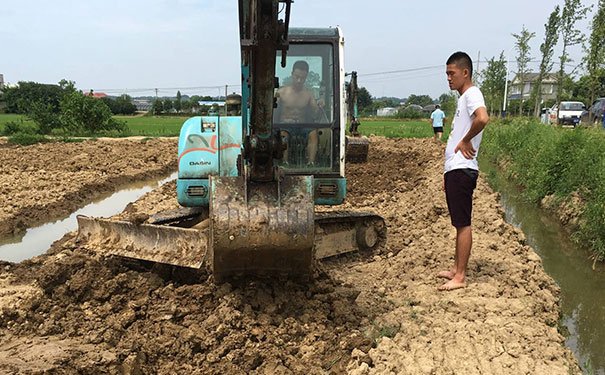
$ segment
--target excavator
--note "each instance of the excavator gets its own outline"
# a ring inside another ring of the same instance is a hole
[[[178,174],[175,191],[181,209],[156,213],[143,222],[78,216],[78,240],[85,247],[106,256],[117,256],[193,268],[207,267],[217,283],[241,275],[268,275],[279,274],[297,277],[310,277],[316,261],[348,252],[379,250],[386,243],[386,226],[383,218],[372,212],[339,211],[318,208],[342,204],[346,194],[345,161],[345,104],[343,55],[344,39],[340,28],[289,28],[292,0],[239,0],[239,23],[241,54],[242,106],[241,116],[200,116],[189,118],[182,126],[178,143]]]
[[[351,135],[346,137],[346,161],[353,163],[363,163],[367,161],[369,149],[369,139],[359,133],[358,128],[360,124],[358,113],[358,94],[359,90],[357,82],[357,71],[352,71],[351,73],[345,75],[350,75],[350,81],[346,87],[347,95],[347,114],[349,125],[349,134]]]

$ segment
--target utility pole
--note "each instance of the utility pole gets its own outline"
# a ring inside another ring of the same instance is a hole
[[[479,80],[480,62],[480,51],[478,51],[477,61],[476,66],[476,82],[480,81]]]
[[[155,88],[155,95],[157,101],[158,98],[158,88]]]
[[[506,66],[506,74],[505,78],[504,95],[502,111],[502,117],[506,117],[507,98],[508,92],[507,94],[508,86],[509,64],[509,61],[507,57]]]

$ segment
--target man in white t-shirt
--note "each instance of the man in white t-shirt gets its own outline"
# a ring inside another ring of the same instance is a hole
[[[471,216],[472,212],[472,197],[478,177],[478,169],[477,156],[482,136],[482,132],[489,120],[482,93],[472,82],[472,62],[467,53],[457,52],[450,56],[446,63],[446,74],[450,89],[455,90],[460,94],[445,152],[445,164],[444,185],[448,207],[452,224],[456,229],[456,238],[454,264],[449,270],[440,272],[437,276],[449,279],[446,283],[440,286],[439,290],[452,290],[465,287],[466,272],[472,246]]]
[[[430,117],[434,133],[434,140],[441,140],[443,132],[443,123],[446,117],[444,112],[440,109],[440,105],[436,105],[435,110],[431,113]]]

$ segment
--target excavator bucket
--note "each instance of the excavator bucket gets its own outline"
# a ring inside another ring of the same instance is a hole
[[[367,160],[369,149],[369,139],[364,136],[346,136],[346,150],[345,148],[346,155],[346,161],[352,163],[365,163]]]
[[[313,178],[309,176],[284,176],[280,182],[246,183],[242,177],[219,177],[211,176],[210,225],[211,235],[208,258],[215,280],[219,281],[232,275],[241,274],[284,274],[294,276],[308,277],[312,271],[315,226],[314,219],[313,190]]]
[[[99,218],[90,218],[79,214],[77,218],[79,228],[77,241],[84,244],[84,247],[104,255],[113,255],[199,269],[204,263],[208,241],[207,230],[174,227],[161,225],[143,224],[136,224],[130,222]]]

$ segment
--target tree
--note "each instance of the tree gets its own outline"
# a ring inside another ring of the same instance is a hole
[[[407,105],[414,104],[418,105],[423,106],[423,107],[433,103],[433,99],[428,95],[419,95],[411,94],[407,99],[406,103]]]
[[[588,42],[588,48],[585,48],[586,54],[584,61],[588,75],[587,81],[588,85],[588,104],[590,105],[594,101],[600,85],[604,81],[605,53],[605,0],[600,0],[597,6],[597,9],[591,23],[592,30]],[[593,122],[592,117],[588,121]],[[592,112],[589,114],[592,116]]]
[[[165,98],[163,101],[163,111],[167,113],[169,113],[174,107],[172,100],[168,98]]]
[[[554,54],[554,48],[558,41],[558,32],[560,20],[560,15],[559,17],[560,9],[558,4],[551,13],[545,26],[544,42],[540,46],[540,50],[542,54],[540,65],[540,70],[536,82],[533,95],[535,99],[534,111],[534,115],[538,116],[540,112],[542,101],[542,83],[544,76],[552,70],[553,64],[552,58]]]
[[[110,108],[110,109],[114,115],[118,114],[125,115],[133,115],[136,111],[136,106],[132,103],[132,99],[128,94],[124,94],[114,99],[109,97],[104,97],[100,99]]]
[[[601,93],[605,93],[605,68],[600,68],[590,75],[585,75],[581,77],[573,84],[572,93],[572,97],[577,100],[589,105],[595,101],[596,95],[592,92]],[[596,83],[596,86],[592,86]],[[591,117],[590,121],[593,121]]]
[[[163,102],[159,99],[155,99],[152,104],[151,110],[152,114],[157,115],[158,115],[162,114],[164,110],[163,106]]]
[[[72,90],[64,96],[60,104],[61,111],[60,118],[62,128],[66,130],[69,134],[99,134],[108,131],[113,131],[124,132],[126,129],[125,123],[117,121],[113,119],[111,110],[104,102],[91,96],[86,96],[76,90]]]
[[[527,73],[531,72],[531,70],[528,66],[528,63],[531,61],[529,41],[535,36],[535,32],[529,32],[523,25],[522,31],[518,34],[511,34],[516,40],[515,45],[516,49],[519,53],[516,59],[517,63],[518,69],[517,75],[520,81],[521,88],[520,91],[520,95],[519,114],[521,115],[523,112],[523,108],[524,80]]]
[[[568,49],[570,47],[582,43],[585,39],[585,37],[580,30],[575,27],[576,22],[585,18],[590,7],[586,7],[582,5],[581,0],[565,0],[564,6],[561,14],[560,23],[560,36],[563,44],[562,49],[562,53],[560,57],[560,64],[558,76],[557,99],[558,103],[561,99],[563,91],[564,77],[564,69],[566,64],[572,61],[569,56]]]
[[[41,103],[55,113],[59,113],[59,104],[65,92],[65,87],[53,84],[43,84],[35,82],[24,82],[20,81],[15,87],[7,87],[3,89],[3,99],[7,113],[28,114],[35,103]]]
[[[439,98],[439,101],[441,108],[445,113],[447,118],[452,119],[457,106],[457,101],[458,95],[454,92],[443,93]]]
[[[180,91],[181,90],[178,90],[176,95],[176,99],[174,103],[174,107],[178,114],[179,112],[180,114],[182,107],[182,97]]]
[[[488,60],[486,67],[481,74],[483,78],[482,80],[481,89],[485,97],[487,109],[489,110],[492,115],[500,112],[500,105],[503,103],[505,86],[507,77],[506,60],[502,51],[497,61],[494,56]]]
[[[358,110],[360,113],[371,107],[372,103],[372,97],[368,90],[364,87],[359,87],[358,92],[357,98],[358,100]]]

